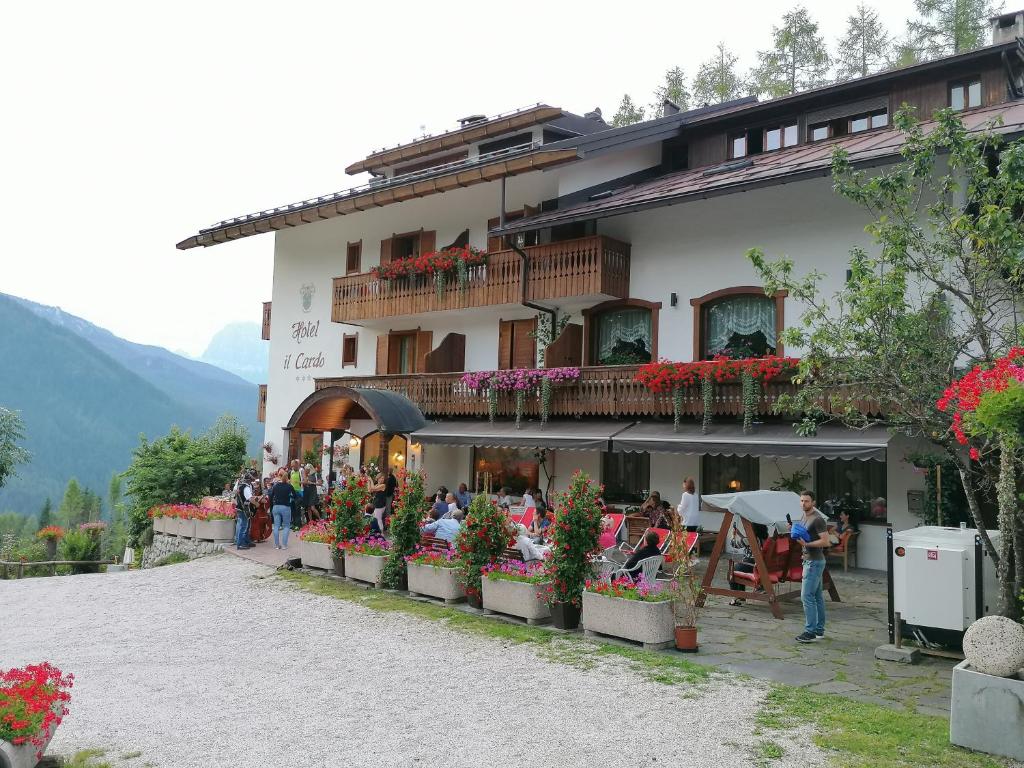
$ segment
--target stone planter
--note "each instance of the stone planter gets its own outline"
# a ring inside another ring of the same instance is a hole
[[[235,536],[236,521],[232,519],[225,520],[195,520],[195,530],[194,535],[196,539],[211,541],[233,541]]]
[[[45,752],[46,747],[52,739],[58,725],[55,721],[50,727],[49,732],[45,735],[41,746],[27,744],[16,746],[0,739],[0,766],[9,766],[9,768],[35,768],[38,762],[36,757],[37,751]]]
[[[154,533],[159,533],[161,534],[166,532],[167,518],[161,516],[152,518],[153,528]]]
[[[170,518],[168,524],[168,528],[167,533],[186,538],[193,538],[195,534],[195,526],[196,520],[192,519],[186,519]]]
[[[547,605],[536,596],[541,588],[540,584],[499,579],[490,579],[485,576],[482,580],[482,605],[485,613],[500,613],[524,618],[531,625],[545,623],[551,621],[551,614]]]
[[[675,624],[671,601],[649,602],[607,596],[584,590],[582,623],[586,636],[609,635],[641,643],[644,648],[659,649],[673,646]]]
[[[413,595],[417,594],[429,596],[444,600],[447,605],[465,600],[465,590],[458,580],[456,570],[452,568],[445,568],[413,563],[408,563],[408,591]]]
[[[381,587],[380,580],[381,573],[387,560],[387,556],[381,556],[362,554],[345,551],[345,571],[348,578],[369,583],[377,587]]]
[[[950,730],[950,743],[974,750],[1024,761],[1024,680],[1019,677],[999,677],[980,673],[971,668],[966,659],[954,668],[952,679]]]
[[[331,553],[332,545],[325,543],[300,540],[299,545],[300,556],[303,566],[321,569],[328,571],[333,570],[333,562]]]

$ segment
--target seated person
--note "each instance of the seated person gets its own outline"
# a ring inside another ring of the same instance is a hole
[[[468,487],[466,483],[460,483],[457,491],[455,495],[456,496],[456,500],[460,509],[468,509],[471,501],[471,496],[468,491]]]
[[[602,532],[599,539],[600,547],[604,550],[615,547],[617,543],[615,536],[611,529],[612,523],[612,517],[604,516],[601,521]]]
[[[536,508],[536,503],[532,493],[532,489],[527,488],[524,492],[521,503],[524,509],[531,508]]]
[[[438,510],[443,516],[448,510],[448,502],[445,500],[448,493],[447,489],[441,485],[435,494],[434,502],[432,508]]]
[[[543,554],[534,544],[525,526],[519,524],[516,529],[517,533],[514,547],[519,550],[522,554],[524,562],[539,560],[543,559]]]
[[[446,494],[445,501],[447,506],[446,509],[446,514],[450,519],[459,509],[457,499],[455,494],[451,492]]]
[[[653,531],[647,531],[644,536],[643,542],[643,546],[635,551],[628,559],[623,567],[624,575],[625,575],[635,580],[641,571],[639,563],[647,558],[662,555],[659,546],[658,534]]]
[[[830,528],[829,533],[830,542],[833,546],[839,544],[841,539],[842,535],[848,531],[857,531],[859,530],[849,511],[844,510],[839,513],[839,519],[835,526]]]
[[[543,497],[541,490],[537,488],[533,490],[532,495],[535,503],[535,507],[538,511],[542,508],[547,509],[548,506]]]
[[[639,514],[648,518],[651,527],[657,527],[657,524],[662,514],[661,498],[659,492],[654,491],[640,507]]]
[[[510,495],[511,489],[505,485],[499,490],[497,498],[497,504],[498,508],[508,513],[513,505]]]
[[[663,500],[660,502],[661,512],[654,527],[669,529],[673,528],[673,517],[678,515],[667,500]]]
[[[546,536],[551,523],[551,519],[548,515],[546,509],[537,508],[534,518],[528,530],[529,535],[533,537],[540,543]]]
[[[421,528],[421,532],[452,543],[458,534],[460,527],[460,523],[456,520],[448,518],[443,518],[437,509],[432,509],[431,514],[432,522],[428,523]]]
[[[745,550],[742,560],[733,564],[733,572],[750,573],[755,573],[756,565],[752,552],[751,545],[741,528],[742,523],[736,518],[731,532],[733,548]],[[753,523],[752,528],[757,539],[756,546],[760,549],[768,536],[767,525]],[[745,591],[745,584],[737,581],[729,581],[730,590]],[[744,604],[745,600],[741,598],[733,598],[728,604],[732,606],[740,606]],[[762,591],[759,587],[757,591]]]

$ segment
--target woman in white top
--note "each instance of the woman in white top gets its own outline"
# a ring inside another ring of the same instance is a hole
[[[522,499],[522,504],[525,509],[531,508],[535,508],[536,504],[534,498],[529,489],[524,492]]]
[[[693,479],[688,477],[683,481],[683,492],[681,501],[677,508],[682,524],[687,532],[697,532],[700,522],[700,516],[699,505],[696,499],[695,492],[695,483]]]

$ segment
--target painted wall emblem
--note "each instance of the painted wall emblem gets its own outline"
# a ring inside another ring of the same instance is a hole
[[[311,284],[303,284],[300,289],[301,302],[303,312],[308,313],[311,311],[313,297],[316,293],[315,285],[310,283]]]

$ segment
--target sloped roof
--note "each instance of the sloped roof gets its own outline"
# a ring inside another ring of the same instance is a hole
[[[721,164],[676,172],[622,190],[608,197],[514,221],[503,227],[491,230],[492,234],[508,234],[578,221],[607,217],[765,186],[779,184],[803,177],[828,175],[831,170],[832,154],[835,147],[842,147],[849,153],[851,162],[860,165],[882,164],[897,159],[905,141],[904,134],[893,128],[800,145],[787,149],[759,154]],[[995,133],[1012,134],[1024,132],[1024,102],[1010,102],[964,112],[962,118],[969,131],[981,131],[990,126]],[[991,126],[992,120],[1002,117],[1002,125]],[[934,122],[929,120],[922,125],[926,131]]]

